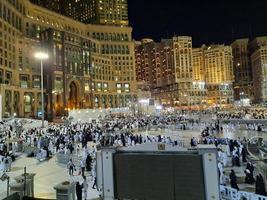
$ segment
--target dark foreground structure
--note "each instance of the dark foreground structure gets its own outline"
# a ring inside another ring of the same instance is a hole
[[[102,197],[104,200],[123,199],[170,200],[180,199],[187,200],[197,199],[200,200],[214,199],[219,200],[219,186],[217,166],[217,156],[216,149],[211,146],[204,145],[194,149],[181,149],[163,144],[146,144],[128,148],[106,148],[98,152],[97,161],[97,177],[98,186],[103,192]]]

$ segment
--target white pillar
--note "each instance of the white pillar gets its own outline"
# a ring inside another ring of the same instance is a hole
[[[113,165],[113,155],[115,152],[115,150],[113,149],[104,149],[102,152],[102,168],[103,186],[103,194],[104,200],[114,200],[114,179],[113,174],[114,176]]]
[[[202,154],[203,164],[204,179],[205,181],[206,199],[209,200],[219,200],[220,193],[219,192],[219,180],[217,164],[217,156],[216,152],[212,152],[212,150],[207,150],[206,148],[206,153],[204,149],[203,148],[204,152],[201,153],[201,150],[199,150],[200,154]]]

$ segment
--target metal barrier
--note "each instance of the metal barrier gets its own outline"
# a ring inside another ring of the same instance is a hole
[[[79,164],[81,160],[81,157],[76,154],[70,154],[60,153],[56,153],[56,161],[61,164],[67,164],[71,158],[73,162],[75,164]]]
[[[67,164],[69,161],[71,157],[70,154],[61,153],[57,153],[56,156],[56,161],[62,164]]]
[[[249,200],[267,200],[267,197],[259,195],[256,194],[243,191],[238,191],[235,189],[230,187],[224,186],[221,185],[220,188],[221,198],[227,200],[244,200],[242,199]]]

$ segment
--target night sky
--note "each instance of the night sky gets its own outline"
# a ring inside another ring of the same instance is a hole
[[[133,37],[135,40],[139,40],[143,38],[151,38],[158,41],[162,38],[172,37],[174,35],[189,35],[193,37],[193,46],[199,46],[204,43],[206,44],[219,43],[230,44],[235,39],[243,37],[253,37],[263,35],[267,35],[267,0],[184,0],[128,0],[129,8],[129,16],[130,24],[133,28]]]

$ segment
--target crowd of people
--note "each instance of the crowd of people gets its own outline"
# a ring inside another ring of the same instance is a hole
[[[105,146],[132,146],[145,143],[158,142],[169,144],[176,146],[180,144],[180,138],[171,137],[167,135],[152,135],[141,133],[154,127],[161,128],[167,128],[174,125],[178,130],[195,129],[200,130],[200,134],[199,138],[192,137],[190,143],[192,147],[202,144],[214,144],[218,149],[218,165],[220,180],[220,184],[226,185],[228,181],[232,187],[238,190],[237,178],[234,170],[231,171],[228,178],[224,169],[229,166],[238,167],[246,165],[244,173],[245,178],[244,182],[248,184],[255,184],[257,194],[265,194],[265,187],[262,175],[258,174],[255,179],[254,169],[253,165],[249,162],[247,157],[248,153],[245,147],[247,141],[246,137],[242,139],[238,138],[234,140],[216,137],[216,134],[223,133],[225,125],[220,123],[219,119],[237,119],[244,118],[248,113],[244,111],[233,113],[217,113],[217,119],[210,122],[206,122],[202,121],[200,116],[207,113],[193,113],[194,118],[189,117],[184,113],[169,113],[160,115],[142,116],[118,115],[109,115],[97,122],[85,123],[56,124],[52,124],[43,129],[39,128],[31,128],[23,130],[18,133],[10,124],[1,123],[0,144],[0,171],[9,171],[11,168],[11,162],[15,159],[14,152],[18,148],[17,144],[18,142],[27,147],[32,147],[32,150],[28,152],[28,156],[34,156],[40,161],[47,159],[56,154],[61,154],[68,155],[70,159],[66,163],[69,175],[72,176],[76,173],[83,177],[83,184],[77,183],[76,187],[77,193],[77,198],[80,199],[82,193],[88,190],[88,175],[93,181],[92,188],[96,188],[96,151],[98,147]],[[256,119],[265,119],[267,113],[263,112],[249,113]],[[17,142],[12,142],[13,137],[18,138]]]
[[[238,168],[245,167],[244,173],[242,177],[244,176],[244,180],[240,182],[251,185],[255,185],[255,194],[266,196],[267,194],[265,188],[265,182],[261,173],[258,173],[255,178],[254,170],[255,168],[253,164],[248,160],[248,152],[246,147],[248,140],[244,136],[242,140],[239,136],[237,139],[219,138],[215,137],[224,130],[219,122],[220,121],[216,121],[212,123],[202,131],[199,138],[192,137],[190,143],[191,147],[197,146],[199,144],[213,144],[217,147],[218,151],[218,168],[220,184],[225,186],[229,183],[231,187],[239,191],[238,180],[235,170],[231,169],[228,178],[225,169],[228,168],[232,168],[236,167]]]
[[[267,110],[265,109],[239,109],[241,110],[229,111],[225,111],[216,113],[216,117],[219,119],[229,119],[227,120],[234,119],[267,119]]]

